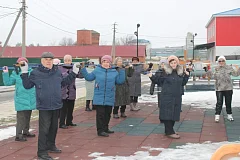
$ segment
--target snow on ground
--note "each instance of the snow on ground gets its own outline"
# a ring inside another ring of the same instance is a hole
[[[0,129],[0,141],[13,137],[16,135],[16,127],[15,126],[11,126],[9,127]],[[33,131],[33,129],[28,130],[31,131]]]
[[[14,126],[10,126],[12,127],[8,127],[6,128],[0,129],[0,141],[2,141],[2,140],[10,138],[16,135],[16,127]]]
[[[181,146],[178,146],[177,149],[172,149],[168,148],[166,149],[160,148],[142,147],[147,149],[147,151],[140,151],[134,153],[136,154],[129,156],[104,156],[104,153],[98,153],[96,152],[89,155],[89,157],[93,157],[97,160],[148,160],[209,160],[214,152],[220,147],[225,144],[229,144],[240,143],[238,142],[224,142],[216,143],[206,142],[202,144],[195,144],[189,143],[185,145]],[[155,151],[153,150],[161,151],[160,155],[154,156],[150,156],[150,151]],[[230,158],[229,160],[240,160],[240,157]]]
[[[216,100],[216,92],[214,91],[200,91],[196,92],[185,92],[182,98],[183,98],[182,103],[188,105],[189,105],[200,108],[215,108]],[[143,95],[139,97],[139,102],[142,103],[150,103],[152,102],[157,103],[158,101],[157,95],[143,94]],[[232,103],[232,107],[240,107],[240,90],[238,89],[234,89],[233,92]],[[150,84],[145,84],[148,85]]]

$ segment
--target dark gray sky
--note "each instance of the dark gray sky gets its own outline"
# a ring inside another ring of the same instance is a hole
[[[139,38],[143,38],[151,41],[153,47],[175,46],[184,45],[187,32],[193,32],[198,34],[195,41],[196,44],[205,43],[207,34],[205,26],[212,15],[212,14],[229,10],[239,8],[240,4],[240,0],[26,0],[27,4],[27,12],[30,14],[27,17],[27,44],[32,44],[30,43],[45,45],[58,44],[63,37],[70,37],[76,40],[76,30],[81,29],[92,29],[101,33],[101,44],[111,44],[112,40],[112,33],[113,23],[118,22],[116,38],[130,36],[136,29],[136,24],[140,23],[141,25],[139,29]],[[15,18],[14,14],[4,18],[1,15],[2,15],[16,11],[12,9],[6,9],[0,8],[0,36],[0,41],[4,42],[10,30]],[[21,18],[19,21],[11,38],[9,44],[14,46],[17,42],[21,42]],[[16,8],[20,8],[21,5],[20,0],[0,0],[0,6],[4,6]],[[72,33],[64,32],[51,27],[30,16],[31,15],[50,24]]]

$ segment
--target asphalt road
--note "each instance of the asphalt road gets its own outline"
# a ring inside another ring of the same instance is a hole
[[[14,91],[9,91],[11,92],[6,92],[0,93],[0,104],[5,102],[8,101],[12,101],[14,98]],[[76,87],[79,88],[84,88],[85,86],[85,80],[83,79],[77,79],[76,82]]]

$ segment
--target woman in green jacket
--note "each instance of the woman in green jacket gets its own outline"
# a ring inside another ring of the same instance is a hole
[[[30,133],[29,131],[30,125],[30,121],[32,110],[36,109],[36,103],[35,88],[29,89],[25,89],[23,86],[21,76],[20,78],[21,72],[19,68],[18,68],[13,71],[12,72],[10,76],[9,75],[8,71],[8,67],[4,66],[3,73],[2,72],[3,82],[5,86],[8,86],[15,85],[15,93],[14,97],[15,109],[17,112],[16,134],[15,142],[16,141],[27,141],[26,137],[35,137],[35,134]],[[19,57],[21,58],[18,58],[17,63],[27,62],[28,63],[27,59],[23,57]],[[32,70],[33,69],[29,69],[29,74]]]

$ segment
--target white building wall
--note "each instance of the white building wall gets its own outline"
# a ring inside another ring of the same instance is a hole
[[[225,56],[230,55],[240,55],[240,46],[216,46],[216,56],[221,56],[221,55]]]

